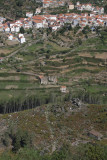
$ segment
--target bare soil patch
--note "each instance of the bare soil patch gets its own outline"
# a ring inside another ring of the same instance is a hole
[[[29,79],[29,80],[33,81],[31,80],[36,81],[38,80],[36,77],[32,76],[30,76]]]
[[[97,54],[96,53],[95,58],[106,59],[107,59],[107,52],[103,52],[105,53]]]
[[[88,57],[92,58],[93,56],[89,53],[83,52],[85,53],[79,53],[79,56],[84,57]]]
[[[0,54],[2,54],[2,53],[6,55],[7,54],[11,52],[13,50],[3,49],[4,48],[0,49]]]
[[[19,42],[17,41],[10,41],[8,40],[6,41],[7,45],[11,46],[19,44]]]
[[[16,81],[20,80],[20,77],[19,76],[11,76],[7,77],[0,77],[0,80],[18,80]]]
[[[19,87],[16,85],[8,85],[4,88],[7,89],[17,89]]]

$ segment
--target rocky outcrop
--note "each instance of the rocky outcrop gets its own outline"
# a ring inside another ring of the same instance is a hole
[[[66,103],[63,105],[52,105],[50,110],[53,114],[57,115],[64,114],[69,114],[75,111],[76,112],[80,111],[85,105],[85,104],[81,102],[78,98],[75,98],[71,99],[69,103],[68,102],[68,106]]]
[[[48,82],[55,84],[57,83],[57,77],[55,76],[48,76]]]
[[[40,80],[40,83],[46,85],[48,84],[48,78],[45,76],[39,76]]]
[[[40,82],[40,83],[45,85],[50,84],[56,84],[57,82],[57,77],[55,76],[47,76],[49,77],[45,76],[39,76]]]

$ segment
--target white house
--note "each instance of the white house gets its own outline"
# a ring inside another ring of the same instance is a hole
[[[4,17],[0,17],[0,22],[3,23],[6,19]]]
[[[3,24],[0,24],[0,32],[3,32]]]
[[[11,32],[15,32],[15,26],[14,24],[11,28],[10,26]]]
[[[20,31],[20,27],[19,26],[15,26],[15,32],[19,33],[18,32]]]
[[[13,23],[9,23],[9,26],[10,28],[14,26],[16,24],[12,22]]]
[[[25,37],[20,37],[20,43],[25,43],[26,42]]]
[[[50,6],[50,2],[46,0],[43,0],[43,8],[46,8]]]
[[[74,4],[70,3],[68,3],[68,6],[69,10],[73,10],[74,8]]]
[[[44,25],[42,20],[33,20],[33,23],[36,28],[44,28]]]
[[[13,40],[13,36],[14,38],[13,34],[10,33],[8,36],[9,41],[10,40]]]
[[[22,24],[21,20],[17,20],[15,23],[15,25],[19,26],[23,25]]]
[[[90,4],[86,4],[85,6],[85,10],[92,11],[92,5]]]
[[[78,7],[80,4],[79,0],[76,4]]]
[[[13,36],[13,34],[9,33],[8,38],[8,40],[13,41],[18,41],[18,38]]]
[[[19,38],[25,36],[22,34],[20,32],[18,36]]]
[[[35,14],[40,14],[41,12],[41,8],[37,8],[35,12]]]
[[[99,11],[99,13],[104,14],[104,8],[102,6]]]
[[[25,43],[26,42],[25,38],[23,34],[19,34],[19,39],[20,43]]]
[[[32,22],[31,21],[27,21],[23,23],[25,24],[23,25],[25,29],[26,29],[32,28]]]
[[[44,17],[48,20],[57,20],[57,15],[44,15]]]
[[[55,31],[61,27],[61,25],[52,25],[51,27],[53,32],[54,31]]]
[[[4,29],[5,32],[10,32],[10,28],[7,26],[5,26]]]
[[[57,20],[57,16],[55,15],[50,15],[50,18],[48,19],[53,20]]]
[[[67,91],[67,90],[66,86],[62,86],[61,85],[60,90],[62,93],[66,93]]]
[[[30,19],[33,15],[33,13],[31,12],[27,12],[26,15],[26,17],[30,17]]]

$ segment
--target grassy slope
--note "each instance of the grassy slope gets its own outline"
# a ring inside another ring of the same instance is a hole
[[[16,72],[18,68],[23,72],[30,72],[38,74],[56,74],[58,77],[58,88],[60,85],[64,85],[68,86],[69,90],[75,92],[80,92],[84,88],[93,95],[95,93],[102,97],[106,92],[105,86],[106,84],[106,76],[105,78],[106,65],[105,60],[107,56],[106,54],[107,48],[106,44],[107,42],[107,35],[106,31],[101,31],[103,38],[103,42],[99,35],[88,33],[88,39],[84,38],[85,37],[81,32],[77,35],[74,34],[73,31],[67,32],[63,33],[63,35],[58,35],[55,39],[51,36],[49,37],[49,41],[42,43],[33,44],[15,55],[15,56],[4,62],[0,64],[0,68],[3,68],[0,71],[0,89],[2,89],[0,94],[2,98],[4,97],[8,99],[9,97],[13,97],[14,93],[26,93],[26,89],[38,88],[40,83],[35,76],[22,75]],[[83,39],[81,45],[78,44],[78,38]],[[57,43],[62,43],[62,38],[65,46],[62,46]],[[71,42],[75,46],[71,50]],[[48,60],[46,57],[47,53],[50,57]],[[40,65],[43,62],[45,62],[45,66]],[[69,39],[72,35],[73,39]],[[74,87],[79,85],[77,89]],[[13,92],[11,88],[15,88]],[[7,91],[4,90],[8,88],[8,93]],[[92,91],[96,88],[98,88],[94,91]],[[9,88],[10,88],[10,92],[9,93]],[[106,97],[103,98],[106,99]]]
[[[88,131],[92,129],[93,128],[97,130],[102,133],[105,138],[106,134],[107,121],[106,112],[106,106],[102,105],[90,105],[83,107],[82,108],[82,109],[77,112],[75,106],[73,107],[72,103],[68,102],[62,104],[61,104],[60,104],[58,108],[63,107],[65,113],[64,114],[61,110],[59,113],[55,114],[51,111],[51,105],[49,106],[42,106],[36,109],[23,111],[23,112],[16,113],[3,115],[0,117],[0,121],[1,125],[5,120],[7,127],[9,124],[9,127],[8,132],[12,128],[16,128],[16,129],[20,128],[22,131],[27,130],[29,133],[34,138],[33,143],[35,146],[43,149],[44,147],[49,146],[49,150],[51,151],[53,142],[56,142],[58,146],[59,146],[66,142],[67,143],[71,145],[74,142],[78,140],[84,141],[88,141],[92,142],[95,140],[87,136]],[[97,142],[100,143],[105,144],[106,139],[101,140],[103,141]],[[72,106],[74,109],[71,113],[70,109]],[[48,115],[46,117],[45,111],[48,111]],[[52,135],[53,133],[53,137],[52,139]]]

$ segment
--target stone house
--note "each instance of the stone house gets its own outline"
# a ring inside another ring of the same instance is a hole
[[[49,82],[53,84],[56,84],[57,82],[57,77],[55,76],[49,76],[48,79]]]
[[[44,76],[39,76],[40,82],[42,84],[47,85],[48,83],[48,78]]]
[[[89,136],[97,140],[101,140],[103,136],[102,134],[97,131],[93,129],[94,130],[92,130],[88,133],[88,137]]]
[[[40,83],[45,85],[50,84],[56,84],[57,82],[57,77],[55,76],[49,76],[49,77],[41,75],[40,77],[39,75]]]

